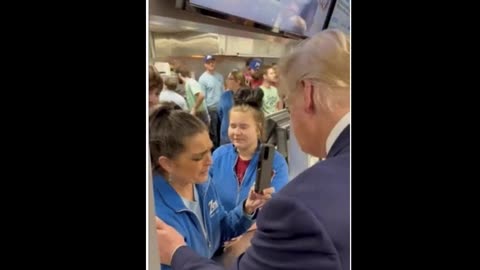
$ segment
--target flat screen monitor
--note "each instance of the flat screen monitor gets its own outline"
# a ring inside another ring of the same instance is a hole
[[[301,36],[310,36],[324,29],[327,25],[328,16],[331,11],[332,3],[336,0],[189,0],[192,6],[242,18],[270,27],[272,31],[280,31]]]

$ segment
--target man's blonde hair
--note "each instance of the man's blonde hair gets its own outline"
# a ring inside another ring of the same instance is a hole
[[[280,83],[280,94],[288,96],[294,96],[299,84],[302,80],[311,81],[316,90],[314,97],[315,103],[330,111],[339,106],[343,107],[350,105],[350,38],[338,30],[331,30],[330,29],[321,32],[302,42],[285,57],[281,59],[278,66]]]

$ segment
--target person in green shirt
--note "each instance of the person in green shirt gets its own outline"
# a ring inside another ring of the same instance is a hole
[[[191,70],[187,66],[183,65],[178,67],[176,71],[179,78],[185,85],[185,90],[187,106],[191,114],[196,116],[202,120],[208,127],[210,122],[210,121],[205,100],[205,94],[202,89],[199,83],[195,79],[191,78]]]
[[[283,107],[281,100],[279,97],[277,87],[273,86],[277,81],[277,76],[274,68],[270,65],[265,65],[261,67],[261,73],[263,77],[263,82],[260,88],[264,93],[262,110],[266,116],[267,115],[273,113],[279,110]]]

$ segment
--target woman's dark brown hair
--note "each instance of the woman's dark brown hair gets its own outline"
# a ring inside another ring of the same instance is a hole
[[[204,123],[198,118],[182,110],[179,106],[172,102],[163,102],[157,109],[150,114],[149,121],[149,141],[151,162],[153,171],[159,173],[163,173],[164,171],[159,164],[158,160],[162,155],[172,160],[185,149],[185,142],[190,137],[205,131],[208,132],[208,129]]]

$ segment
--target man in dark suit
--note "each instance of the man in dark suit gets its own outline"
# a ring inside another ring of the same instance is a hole
[[[326,30],[310,38],[281,60],[279,65],[280,91],[286,95],[293,129],[301,149],[308,154],[325,159],[306,170],[295,178],[269,201],[258,215],[256,232],[247,251],[232,265],[230,269],[249,270],[255,269],[268,270],[296,269],[327,270],[343,270],[350,269],[350,89],[350,45],[349,38],[339,31]],[[157,231],[161,263],[171,264],[173,269],[191,270],[224,269],[211,260],[199,256],[185,245],[182,237],[171,227],[157,219]]]

